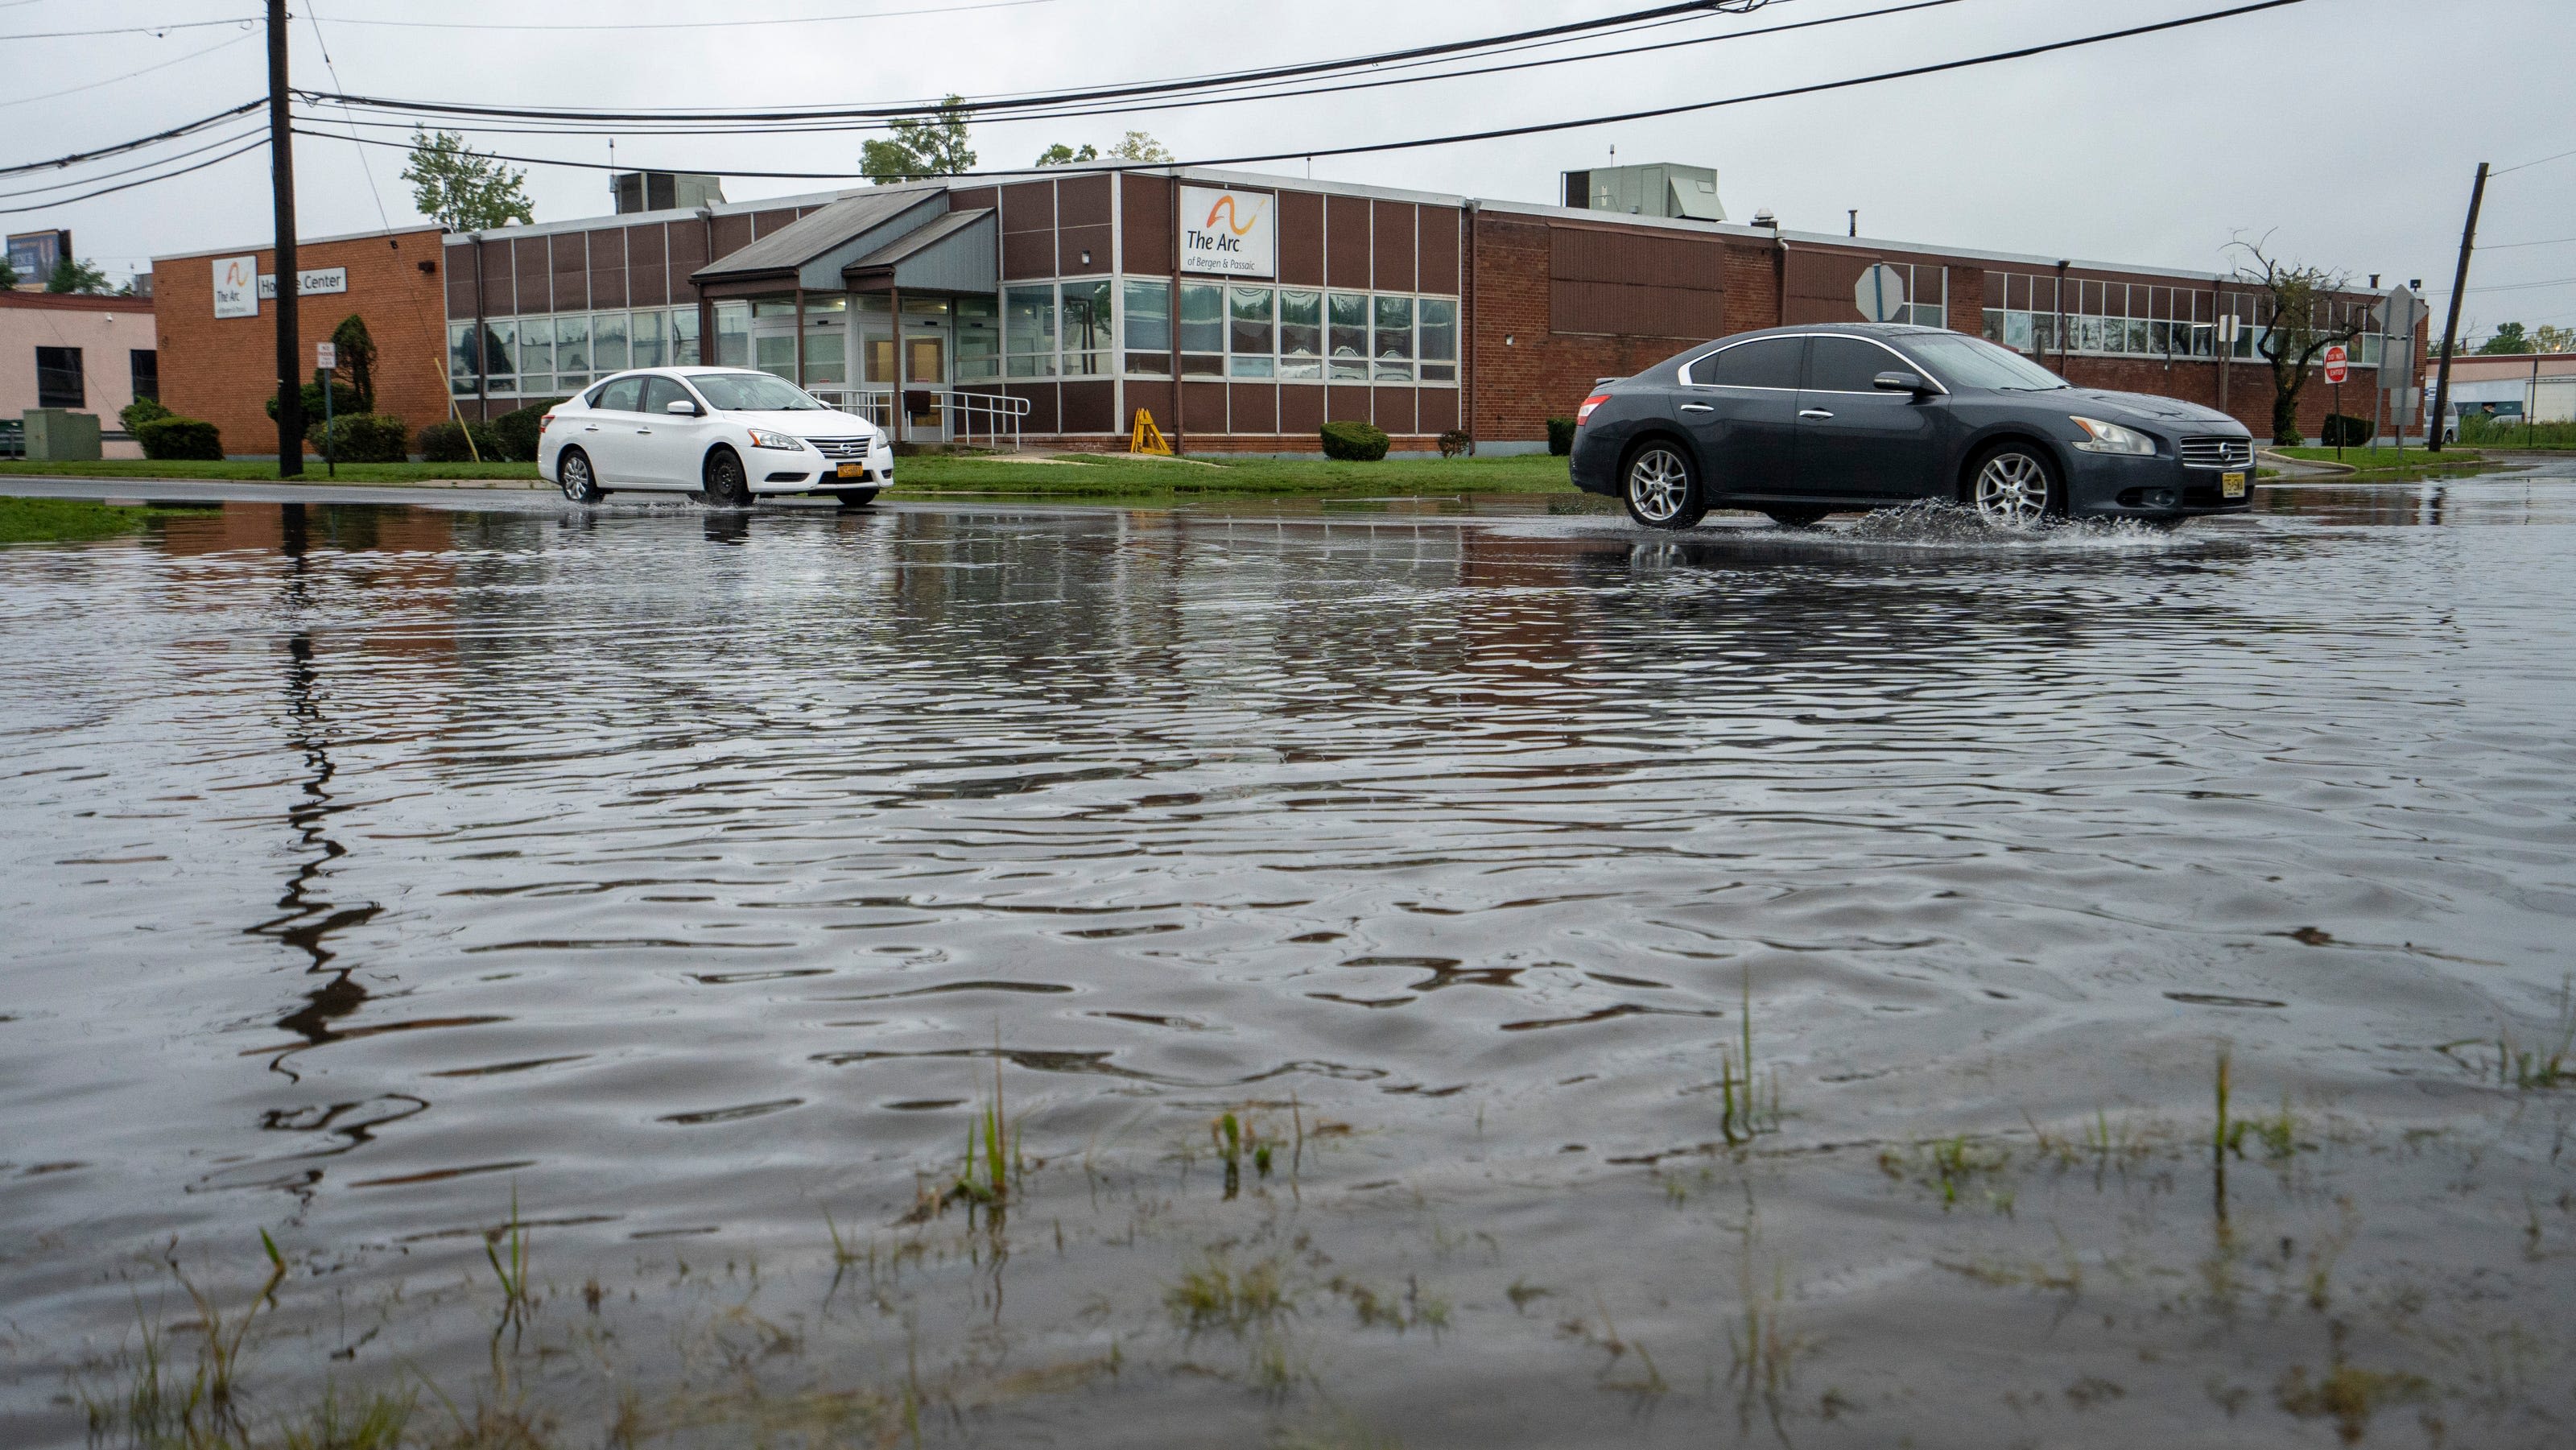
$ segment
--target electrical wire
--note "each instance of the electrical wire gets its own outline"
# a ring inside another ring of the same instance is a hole
[[[482,115],[518,119],[644,122],[667,119],[752,122],[830,119],[893,119],[963,113],[973,115],[1038,106],[1082,103],[1323,74],[1448,53],[1460,53],[1541,38],[1589,33],[1647,19],[1683,14],[1745,14],[1779,0],[1686,0],[1638,11],[1471,40],[1448,42],[1368,55],[1188,78],[1073,90],[1008,101],[995,98],[897,106],[727,111],[682,108],[651,111],[610,111],[587,108],[536,108],[421,101],[332,93],[299,92],[305,99],[344,103],[377,110],[452,116]]]
[[[66,167],[83,162],[126,153],[181,137],[265,107],[269,102],[263,96],[232,107],[209,116],[130,141],[48,160],[0,167],[0,177]]]
[[[172,31],[233,25],[248,27],[259,25],[264,17],[253,16],[213,20],[163,23],[158,25],[142,25],[56,32],[25,33],[12,35],[0,35],[0,41],[16,41],[113,35],[144,34],[158,38]]]
[[[1962,0],[1915,0],[1906,4],[1779,25],[1630,47],[1413,76],[1394,76],[1173,100],[1009,114],[997,117],[979,113],[978,119],[1019,121],[1071,119],[1102,115],[1128,115],[1258,101],[1297,98],[1510,73],[1515,71],[1605,59],[1621,59],[1673,49],[1713,44],[1948,6]],[[841,134],[892,129],[896,122],[805,122],[789,125],[731,126],[683,126],[668,121],[646,126],[603,127],[588,125],[498,126],[466,121],[453,123],[459,132],[484,135],[628,136]],[[411,129],[418,120],[352,120],[349,124],[377,129]],[[317,93],[299,92],[299,99],[310,99]]]
[[[245,140],[252,136],[265,134],[266,126],[263,121],[249,129],[235,132],[175,154],[159,156],[118,170],[95,173],[69,180],[47,182],[20,191],[0,192],[0,200],[17,200],[47,192],[76,188],[149,170]]]
[[[108,86],[205,57],[255,37],[258,32],[245,32],[239,35],[198,51],[118,76],[49,93],[0,100],[0,109],[44,101]]]
[[[1055,4],[1057,0],[983,0],[974,3],[821,16],[758,18],[673,22],[631,23],[547,23],[529,24],[458,21],[414,21],[347,18],[335,23],[346,26],[524,32],[597,31],[656,31],[827,23]]]
[[[2489,179],[2576,156],[2576,150],[2558,153],[2508,167],[2490,170]]]
[[[1219,167],[1269,161],[1382,153],[1511,138],[1649,119],[1823,93],[1968,69],[2201,25],[2301,4],[2306,0],[2253,0],[2233,7],[2126,28],[1918,66],[1743,95],[1587,117],[1393,141],[1329,147],[1303,147],[1199,160],[1105,165],[1089,168],[1095,172]],[[644,169],[718,174],[749,179],[848,181],[874,178],[848,172],[796,172],[734,169],[699,165],[663,165]],[[639,169],[548,157],[494,154],[492,160],[597,170]],[[939,176],[927,173],[905,179],[979,180],[1044,173],[1021,168]],[[407,148],[407,143],[366,138],[359,144]]]
[[[244,154],[264,148],[269,143],[263,134],[240,149],[202,161],[178,170],[102,188],[81,195],[16,207],[0,207],[0,216],[49,209],[164,181],[205,169]]]

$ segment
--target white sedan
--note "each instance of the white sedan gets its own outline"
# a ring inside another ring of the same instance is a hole
[[[892,481],[893,452],[883,431],[863,418],[839,411],[773,374],[743,369],[669,368],[620,373],[559,404],[542,418],[538,470],[573,502],[594,502],[611,489],[699,492],[712,507],[745,508],[761,494],[830,494],[848,506],[864,505]]]

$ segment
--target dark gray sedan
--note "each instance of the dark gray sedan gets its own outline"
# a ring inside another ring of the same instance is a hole
[[[1759,510],[1785,526],[1809,526],[1828,513],[1931,499],[1965,504],[1995,522],[2026,527],[2054,517],[2129,517],[2164,520],[2245,510],[2252,492],[2253,442],[2248,429],[2223,412],[2160,396],[2080,389],[2019,354],[1957,332],[1901,325],[1839,324],[1744,333],[1691,349],[1634,376],[1599,386],[1582,406],[1570,462],[1573,481],[1583,490],[1622,497],[1637,522],[1667,530],[1693,527],[1713,507]]]

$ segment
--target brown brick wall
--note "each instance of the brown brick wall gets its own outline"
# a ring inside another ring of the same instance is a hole
[[[299,298],[300,355],[308,374],[313,350],[352,312],[364,318],[378,351],[377,409],[400,416],[415,429],[447,416],[443,277],[420,267],[445,268],[440,231],[425,229],[377,237],[300,246],[299,265],[306,269],[347,267],[349,292]],[[212,258],[256,251],[261,272],[275,271],[273,250],[247,248],[159,262],[154,269],[154,304],[162,400],[176,412],[217,424],[228,454],[267,454],[276,449],[276,429],[264,406],[275,390],[275,300],[263,301],[259,317],[216,319],[212,301]]]

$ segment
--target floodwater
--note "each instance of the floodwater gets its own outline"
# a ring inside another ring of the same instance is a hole
[[[2576,477],[2521,473],[2416,485],[2273,488],[2257,515],[2163,532],[2084,528],[2025,538],[1906,518],[1793,534],[1724,518],[1674,540],[1568,499],[1199,508],[576,509],[539,497],[399,506],[233,502],[109,544],[1,549],[0,1442],[125,1444],[156,1414],[260,1443],[388,1396],[422,1443],[1142,1445],[2552,1445],[2576,1437],[2576,1099],[2567,989],[2576,901]],[[998,1104],[1006,1174],[995,1198],[976,1125]]]

